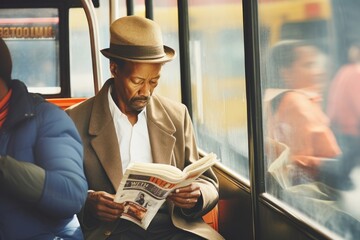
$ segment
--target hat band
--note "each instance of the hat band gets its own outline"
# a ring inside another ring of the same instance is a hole
[[[164,51],[163,46],[146,46],[130,45],[126,45],[110,44],[110,48],[109,51],[113,54],[117,55],[120,57],[128,58],[133,59],[155,59],[164,57],[166,55]]]

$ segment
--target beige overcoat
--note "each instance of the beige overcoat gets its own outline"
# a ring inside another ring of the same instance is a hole
[[[120,155],[119,146],[113,121],[109,108],[108,97],[108,90],[110,85],[113,84],[113,79],[109,79],[104,85],[97,95],[74,107],[67,109],[67,112],[75,123],[83,140],[84,150],[84,168],[90,190],[103,191],[114,194],[120,183],[122,176],[122,165]],[[192,124],[186,107],[182,104],[163,97],[153,95],[146,109],[147,117],[147,122],[152,153],[153,161],[157,163],[170,164],[182,169],[187,165],[199,158],[194,136]],[[224,239],[207,224],[203,222],[201,216],[211,210],[216,204],[218,200],[218,182],[213,172],[209,170],[197,181],[200,183],[203,200],[203,206],[201,211],[192,213],[191,216],[184,217],[183,212],[168,201],[169,211],[174,225],[181,229],[192,232],[207,239]],[[106,224],[97,221],[91,218],[90,214],[83,211],[78,215],[86,238],[97,240],[106,239],[116,227],[120,221]],[[83,224],[89,220],[94,220],[95,224],[90,227]]]

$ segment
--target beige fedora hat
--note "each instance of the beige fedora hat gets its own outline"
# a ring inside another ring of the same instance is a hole
[[[118,19],[111,24],[110,29],[110,47],[100,51],[106,58],[122,59],[127,61],[136,62],[161,63],[171,61],[176,55],[174,50],[167,46],[163,45],[162,34],[159,25],[155,22],[146,18],[137,16],[127,16]]]

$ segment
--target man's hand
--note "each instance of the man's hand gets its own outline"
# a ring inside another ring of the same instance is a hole
[[[88,196],[86,202],[86,207],[91,213],[93,215],[101,221],[110,222],[117,220],[120,217],[124,210],[123,204],[118,203],[114,202],[114,195],[101,191],[95,192],[93,191],[88,193]]]
[[[200,186],[196,183],[191,183],[190,185],[180,188],[176,189],[170,194],[168,198],[172,201],[173,201],[175,205],[181,208],[189,209],[194,207],[198,201],[199,197],[201,197],[201,195]]]

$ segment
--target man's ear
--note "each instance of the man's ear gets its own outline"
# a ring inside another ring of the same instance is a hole
[[[117,66],[115,62],[111,61],[110,64],[110,70],[112,75],[115,76],[116,76],[117,68]]]

